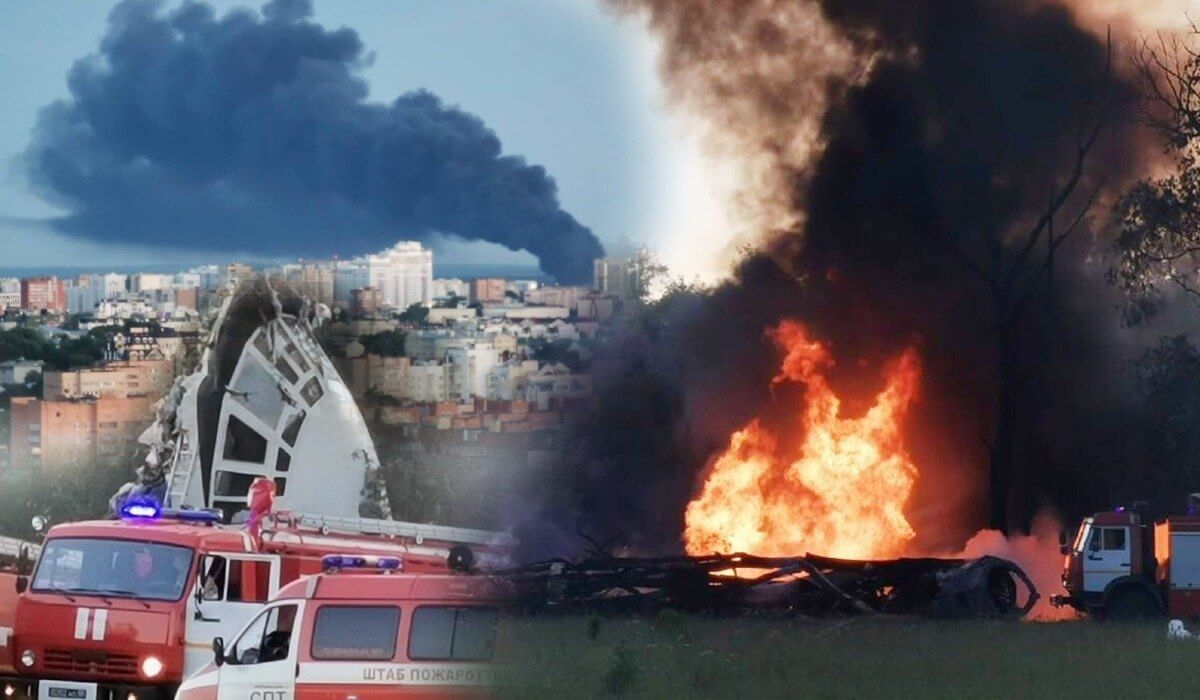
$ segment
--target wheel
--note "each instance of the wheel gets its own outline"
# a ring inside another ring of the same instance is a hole
[[[1118,590],[1112,593],[1105,609],[1104,617],[1110,620],[1119,621],[1142,620],[1159,616],[1162,612],[1158,602],[1151,592],[1136,586],[1130,586]]]

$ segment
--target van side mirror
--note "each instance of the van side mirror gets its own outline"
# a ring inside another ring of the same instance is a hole
[[[17,595],[24,593],[28,589],[29,581],[29,577],[24,575],[20,575],[14,578],[14,585]]]
[[[212,641],[212,648],[214,655],[214,664],[219,667],[223,665],[226,659],[224,641],[222,637],[215,637]]]

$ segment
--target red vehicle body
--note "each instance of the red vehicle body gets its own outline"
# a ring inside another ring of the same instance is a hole
[[[1064,561],[1063,584],[1068,594],[1051,598],[1054,605],[1066,605],[1092,615],[1114,618],[1144,617],[1165,614],[1175,617],[1200,617],[1200,515],[1170,516],[1153,524],[1137,511],[1119,509],[1114,511],[1099,513],[1083,520],[1072,543],[1063,545]]]
[[[214,641],[214,661],[184,683],[177,697],[181,700],[224,700],[250,698],[311,700],[485,696],[496,683],[498,671],[494,658],[502,607],[510,597],[504,584],[484,576],[466,574],[358,573],[322,573],[288,585],[230,641]]]
[[[42,689],[53,688],[55,696],[95,700],[171,697],[181,680],[211,661],[211,640],[237,631],[282,586],[305,575],[321,572],[321,556],[333,552],[403,556],[409,572],[446,572],[450,554],[471,559],[460,550],[463,545],[494,554],[493,533],[354,518],[323,518],[280,513],[267,516],[260,533],[175,517],[91,521],[58,525],[49,531],[32,577],[19,579],[10,649],[15,674],[0,680],[8,697],[37,697]]]

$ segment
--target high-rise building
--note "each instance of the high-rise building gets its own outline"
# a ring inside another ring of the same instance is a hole
[[[65,312],[67,307],[66,288],[62,280],[52,276],[21,279],[20,285],[21,308],[27,311],[40,311],[44,310],[60,312]]]
[[[380,254],[368,256],[366,262],[369,286],[379,289],[384,305],[403,310],[414,304],[431,305],[433,296],[432,251],[414,241],[402,241]]]
[[[603,258],[594,260],[594,274],[593,289],[620,298],[640,298],[644,293],[644,275],[640,263],[635,258]]]
[[[335,280],[334,269],[327,264],[306,263],[298,266],[288,271],[287,277],[299,294],[313,301],[333,307],[335,300]]]
[[[9,309],[18,309],[21,305],[21,283],[19,279],[15,278],[0,278],[0,314]]]
[[[363,289],[371,286],[365,259],[335,261],[332,268],[334,288],[334,305],[344,308],[349,308],[352,304],[354,290]]]
[[[506,298],[506,281],[501,278],[480,278],[469,281],[469,295],[471,303],[495,303],[504,302]]]

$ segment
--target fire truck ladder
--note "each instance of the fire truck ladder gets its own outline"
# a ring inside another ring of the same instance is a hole
[[[371,534],[414,539],[419,545],[426,540],[470,544],[498,546],[512,546],[517,540],[507,533],[424,524],[369,518],[298,513],[279,513],[278,521],[286,519],[297,525],[317,529],[325,533],[354,534]]]
[[[196,453],[187,438],[186,433],[180,437],[177,448],[172,458],[167,501],[170,506],[177,508],[184,506],[183,501],[187,496],[192,474],[198,461]]]

